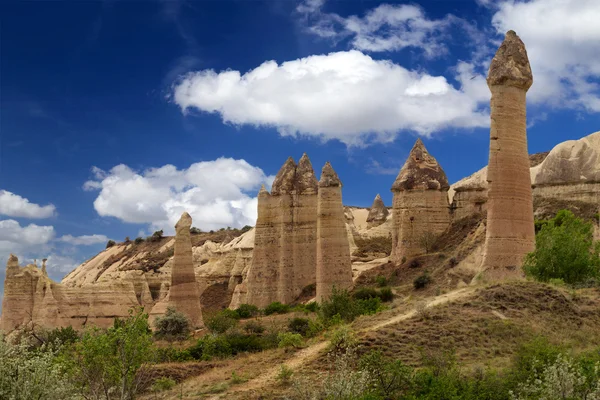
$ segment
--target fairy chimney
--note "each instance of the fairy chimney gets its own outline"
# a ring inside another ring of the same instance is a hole
[[[341,289],[346,289],[352,287],[352,270],[348,238],[345,225],[344,212],[341,193],[342,183],[328,161],[323,167],[319,184],[317,214],[317,257],[316,280],[316,300],[320,302],[329,298],[334,287]]]
[[[535,249],[535,241],[532,193],[526,131],[526,93],[533,83],[533,79],[525,46],[513,30],[507,32],[504,41],[496,53],[490,65],[487,80],[491,93],[491,114],[490,147],[487,177],[488,184],[487,219],[486,241],[483,262],[483,272],[486,280],[502,280],[522,276],[521,266],[525,255]]]
[[[192,217],[185,211],[175,226],[176,232],[169,299],[169,306],[173,306],[177,311],[181,312],[187,316],[194,327],[199,327],[203,326],[199,289],[196,280],[193,263],[193,257],[190,230],[192,223]]]
[[[447,229],[450,222],[448,195],[449,184],[445,173],[434,157],[429,154],[422,141],[418,139],[412,149],[407,160],[393,184],[391,189],[394,194],[393,199],[392,259],[397,263],[401,263],[403,259],[413,256],[429,252],[436,237]]]
[[[389,212],[382,199],[380,195],[381,194],[377,194],[374,200],[366,220],[368,229],[378,226],[384,223],[387,219]]]

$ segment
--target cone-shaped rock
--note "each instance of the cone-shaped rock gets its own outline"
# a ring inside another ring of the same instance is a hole
[[[374,200],[366,220],[368,224],[367,226],[369,229],[380,225],[386,221],[389,214],[388,210],[379,194],[377,194]]]
[[[487,221],[486,240],[483,263],[484,277],[489,280],[499,280],[522,276],[521,268],[524,256],[535,248],[535,239],[533,213],[533,204],[526,131],[526,92],[532,84],[533,80],[525,46],[514,31],[509,31],[491,63],[487,80],[492,95],[490,104],[491,112],[490,147],[487,177],[488,184]]]
[[[349,244],[345,224],[341,190],[343,184],[328,161],[323,168],[319,183],[318,200],[317,233],[317,259],[316,282],[316,300],[320,302],[329,298],[332,292],[333,287],[340,289],[346,289],[352,286],[352,271]]]
[[[279,171],[276,176],[273,182],[271,192],[272,195],[279,195],[287,193],[291,193],[295,188],[294,186],[296,170],[296,165],[292,157],[289,157]]]
[[[276,176],[273,185],[271,194],[274,201],[278,206],[279,228],[279,249],[278,280],[273,284],[277,285],[277,301],[284,303],[288,303],[294,300],[294,238],[295,234],[294,213],[294,200],[297,188],[296,171],[297,166],[291,156],[284,164]]]
[[[449,184],[445,173],[434,157],[429,154],[422,141],[418,139],[412,149],[407,160],[393,184],[391,189],[394,193],[393,202],[392,259],[399,264],[405,258],[429,252],[436,237],[447,229],[450,222],[448,195]]]
[[[176,232],[174,251],[174,255],[171,278],[171,286],[169,296],[169,306],[173,306],[176,310],[183,313],[187,316],[194,327],[199,327],[203,325],[199,290],[195,275],[193,263],[193,257],[190,230],[192,223],[192,217],[185,211],[175,226]]]

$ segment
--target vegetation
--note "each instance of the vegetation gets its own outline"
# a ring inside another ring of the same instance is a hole
[[[116,242],[113,240],[108,240],[107,245],[106,243],[106,248],[108,248],[112,247],[116,245]]]
[[[326,325],[332,325],[336,320],[340,319],[346,322],[351,322],[360,315],[366,315],[373,314],[379,311],[383,308],[379,297],[373,297],[357,298],[349,294],[347,290],[339,290],[334,287],[332,294],[329,299],[322,302],[320,312],[320,316]]]
[[[435,243],[437,239],[437,237],[433,232],[427,231],[426,231],[419,237],[418,242],[421,247],[425,252],[427,254],[429,254],[434,248]]]
[[[303,318],[294,318],[289,322],[288,327],[288,328],[291,332],[299,334],[302,336],[306,336],[310,329],[310,323],[309,319]]]
[[[552,279],[561,279],[566,283],[572,285],[581,284],[592,279],[597,279],[600,275],[600,242],[593,243],[593,224],[574,216],[573,212],[562,210],[557,213],[555,218],[546,221],[541,227],[536,236],[536,247],[535,251],[527,255],[523,267],[527,275],[541,281],[547,282]]]
[[[144,239],[141,237],[137,237],[134,241],[134,243],[137,244],[135,245],[140,244],[144,242]]]
[[[356,299],[365,300],[373,298],[379,298],[383,302],[387,302],[392,301],[394,296],[391,288],[387,287],[382,288],[378,290],[374,288],[365,287],[367,288],[361,288],[353,292],[353,297]]]
[[[239,316],[236,312],[231,310],[226,309],[205,318],[205,324],[209,331],[215,334],[221,334],[226,332],[232,328],[236,327],[238,323]]]
[[[430,284],[432,280],[430,276],[427,272],[425,272],[414,280],[413,284],[414,288],[418,290],[424,288]]]
[[[286,304],[282,304],[281,302],[274,302],[270,304],[264,309],[264,314],[267,315],[276,314],[274,313],[280,314],[284,314],[290,311],[290,306]]]
[[[239,317],[240,318],[250,318],[258,315],[260,311],[256,306],[248,304],[241,304],[235,311]]]
[[[155,231],[152,235],[146,238],[147,241],[150,242],[157,242],[161,240],[163,236],[163,230],[158,230],[160,231]]]
[[[182,340],[187,338],[191,330],[188,318],[183,313],[177,312],[173,307],[168,307],[164,316],[157,318],[154,323],[155,331],[155,336],[160,339],[165,339],[170,341],[177,340]]]
[[[190,234],[195,235],[203,233],[204,232],[200,229],[196,227],[191,227],[190,230]]]

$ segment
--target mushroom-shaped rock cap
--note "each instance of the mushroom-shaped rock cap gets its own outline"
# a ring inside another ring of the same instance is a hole
[[[278,172],[272,185],[271,194],[274,195],[278,195],[282,194],[289,193],[294,190],[294,185],[296,170],[296,165],[292,157],[289,157]]]
[[[185,228],[189,229],[191,227],[192,223],[192,219],[190,215],[186,212],[184,212],[179,220],[175,226],[176,230],[178,231]]]
[[[389,214],[389,212],[384,203],[380,195],[378,193],[372,205],[370,210],[366,221],[369,222],[385,220]]]
[[[315,175],[311,162],[306,153],[300,158],[298,165],[296,169],[296,187],[297,193],[309,193],[316,194],[318,190],[318,181]]]
[[[319,187],[341,187],[342,184],[337,174],[331,166],[330,162],[326,162],[322,169],[321,176],[319,183]]]
[[[506,33],[505,39],[497,51],[490,65],[487,81],[489,87],[496,86],[511,86],[527,90],[530,88],[533,82],[533,78],[528,58],[526,49],[524,44],[514,31],[511,30]]]
[[[429,154],[420,138],[417,140],[410,153],[407,160],[398,175],[390,190],[394,191],[421,190],[432,190],[449,189],[449,184],[445,173],[434,157]]]

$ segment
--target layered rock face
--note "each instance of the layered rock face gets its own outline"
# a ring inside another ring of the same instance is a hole
[[[7,264],[6,278],[4,284],[3,312],[0,322],[0,331],[9,332],[23,326],[61,327],[70,326],[80,328],[88,324],[103,327],[111,326],[115,317],[128,317],[128,310],[132,307],[141,305],[132,282],[128,281],[113,282],[109,284],[87,285],[77,288],[66,287],[49,279],[43,268],[39,269],[34,263],[20,268],[17,257],[11,255]]]
[[[484,277],[490,280],[501,280],[522,275],[521,266],[525,255],[535,248],[535,237],[533,221],[533,199],[531,186],[529,158],[527,148],[526,121],[526,93],[533,82],[530,66],[524,44],[514,31],[509,31],[491,63],[488,75],[487,82],[492,94],[491,107],[490,151],[487,175],[488,187],[488,204],[486,241],[483,262]]]
[[[425,253],[427,243],[432,241],[447,228],[450,222],[450,213],[448,199],[449,184],[445,173],[434,157],[429,154],[422,141],[418,139],[411,151],[407,160],[396,179],[391,189],[394,194],[393,200],[392,223],[392,259],[399,264],[404,257],[409,257]]]
[[[350,251],[346,229],[344,211],[341,192],[342,183],[328,161],[322,170],[318,193],[317,245],[316,288],[316,300],[320,302],[329,298],[333,288],[346,289],[352,286],[352,266],[350,256]]]
[[[385,223],[389,215],[389,212],[384,203],[380,195],[378,193],[374,200],[366,220],[368,224],[368,229],[371,229]]]
[[[316,271],[317,199],[318,183],[308,156],[304,153],[297,166],[291,156],[284,164],[274,180],[270,194],[265,190],[261,190],[259,197],[258,215],[254,254],[247,277],[246,288],[246,302],[263,307],[275,301],[286,303],[294,301],[300,294],[303,288],[315,282]],[[239,298],[244,291],[240,287],[239,294],[232,302],[238,304],[245,301]]]
[[[176,230],[176,234],[174,248],[174,256],[171,277],[171,283],[168,302],[168,305],[173,307],[178,311],[186,315],[194,327],[199,327],[203,326],[199,289],[194,270],[190,230],[192,223],[192,217],[185,211],[175,226]]]

